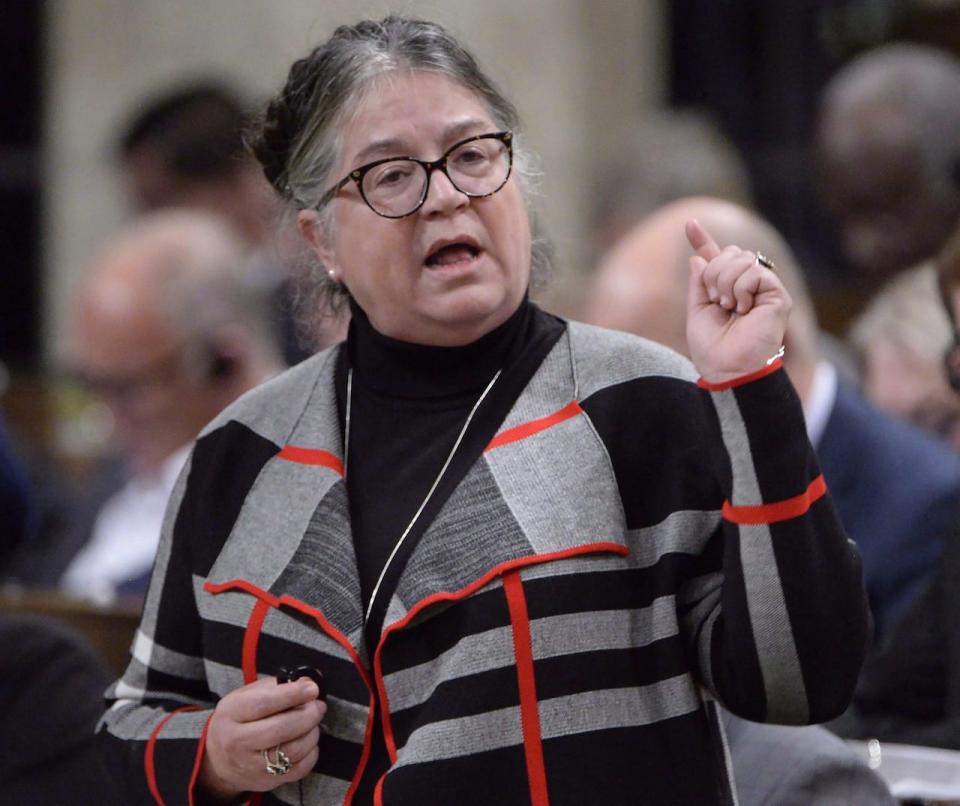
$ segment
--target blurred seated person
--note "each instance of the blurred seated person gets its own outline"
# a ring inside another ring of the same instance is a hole
[[[822,201],[836,228],[840,247],[848,269],[845,282],[861,294],[871,294],[895,274],[937,254],[960,216],[960,182],[957,145],[960,140],[960,61],[945,51],[918,44],[897,43],[881,46],[851,61],[828,82],[822,97],[815,141],[820,163],[819,182]]]
[[[914,423],[948,442],[956,450],[960,451],[960,399],[951,388],[944,372],[943,356],[945,348],[952,340],[952,332],[939,289],[936,267],[930,262],[902,273],[888,283],[854,322],[849,337],[861,359],[864,393],[879,407]]]
[[[113,414],[115,435],[132,471],[132,477],[100,510],[88,542],[71,560],[62,578],[62,586],[71,593],[103,598],[119,591],[143,592],[151,568],[167,499],[194,438],[202,427],[234,399],[282,369],[271,327],[269,301],[249,275],[245,248],[229,228],[212,216],[185,211],[166,211],[142,218],[114,240],[83,281],[75,297],[72,344],[77,371]]]
[[[3,525],[3,530],[0,536],[0,576],[30,536],[32,519],[28,477],[17,454],[5,423],[0,416],[0,521]]]
[[[718,244],[748,243],[772,259],[795,304],[786,330],[784,365],[802,401],[809,436],[847,532],[857,542],[863,556],[865,579],[878,637],[899,618],[930,576],[960,501],[960,460],[948,448],[919,430],[876,409],[838,375],[832,364],[821,356],[816,318],[800,270],[787,244],[773,228],[758,215],[736,205],[716,199],[701,197],[673,202],[639,224],[601,263],[586,297],[584,321],[642,335],[687,355],[685,312],[687,266],[683,243],[675,235],[676,222],[694,218],[717,235]]]
[[[721,718],[730,753],[738,806],[830,806],[893,806],[897,803],[885,782],[841,740],[821,726],[787,726],[751,722],[721,709]]]
[[[600,255],[609,250],[643,218],[668,203],[684,197],[704,195],[726,199],[747,206],[753,203],[748,168],[734,146],[725,136],[712,118],[699,110],[684,108],[646,109],[628,122],[613,141],[618,143],[617,153],[601,163],[594,186],[592,209],[592,221],[595,243]]]
[[[53,620],[35,616],[0,614],[0,803],[8,806],[80,803],[108,806],[122,803],[118,788],[106,769],[95,744],[94,730],[103,709],[103,693],[112,675],[83,637]]]
[[[311,307],[302,327],[298,324],[295,300],[299,292],[293,267],[300,243],[292,228],[278,227],[280,209],[275,195],[255,160],[245,149],[243,137],[251,118],[247,103],[232,90],[213,82],[199,81],[169,89],[140,106],[127,123],[117,143],[123,181],[132,207],[142,213],[169,207],[199,208],[223,217],[236,231],[256,257],[253,265],[261,270],[261,279],[272,287],[285,360],[291,365],[345,336],[345,319],[343,315],[318,317],[316,307]]]
[[[960,586],[960,520],[960,516],[948,542],[931,583],[875,655],[865,664],[852,705],[846,714],[830,726],[841,735],[851,738],[876,738],[882,741],[932,746],[960,750]],[[949,241],[938,259],[938,274],[946,312],[954,333],[952,345],[946,353],[944,371],[956,393],[960,394],[960,338],[957,334],[957,322],[960,317],[960,235],[959,231]]]

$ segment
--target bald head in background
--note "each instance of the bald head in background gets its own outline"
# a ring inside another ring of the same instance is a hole
[[[587,294],[582,318],[587,322],[629,332],[660,342],[687,355],[685,328],[690,246],[685,242],[684,225],[690,219],[699,220],[721,247],[733,243],[761,252],[776,263],[776,270],[794,302],[784,338],[784,366],[802,401],[809,434],[845,528],[862,551],[866,585],[879,637],[900,618],[928,578],[946,536],[955,528],[956,507],[960,504],[960,460],[948,449],[915,428],[870,406],[854,385],[842,382],[829,356],[822,355],[816,318],[796,259],[780,235],[760,215],[727,201],[697,196],[669,204],[639,223],[600,263]]]
[[[116,437],[137,472],[154,472],[168,456],[191,442],[204,425],[235,398],[280,368],[270,323],[269,299],[247,270],[247,247],[227,224],[212,216],[192,211],[171,210],[143,217],[117,237],[93,266],[76,292],[73,321],[73,361],[79,373],[112,410]]]
[[[721,248],[729,244],[744,244],[772,259],[794,304],[787,330],[785,366],[801,396],[809,385],[817,362],[817,326],[814,311],[795,259],[787,244],[771,225],[757,214],[731,202],[708,197],[693,197],[679,200],[665,206],[636,225],[602,260],[587,290],[582,318],[587,322],[636,334],[664,344],[688,356],[686,340],[686,304],[691,250],[684,233],[685,222],[695,218],[711,233]]]

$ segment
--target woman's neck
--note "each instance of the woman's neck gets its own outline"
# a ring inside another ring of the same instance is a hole
[[[351,301],[352,316],[347,342],[349,363],[359,381],[368,388],[389,396],[403,398],[426,398],[451,396],[481,390],[504,364],[513,349],[521,343],[532,313],[532,305],[525,297],[518,308],[503,324],[469,344],[455,347],[444,347],[416,344],[391,338],[377,331],[361,308]]]

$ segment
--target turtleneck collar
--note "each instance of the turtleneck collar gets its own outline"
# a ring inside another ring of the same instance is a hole
[[[354,301],[350,302],[352,314],[347,341],[348,360],[357,380],[370,390],[392,397],[406,399],[442,398],[477,392],[483,389],[494,375],[524,343],[524,336],[533,320],[533,307],[526,295],[518,308],[503,324],[470,344],[453,347],[430,346],[401,341],[384,335],[375,329],[365,313]]]

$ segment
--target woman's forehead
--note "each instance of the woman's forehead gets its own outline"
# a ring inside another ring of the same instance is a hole
[[[458,139],[489,130],[493,127],[492,117],[483,101],[474,91],[461,83],[437,73],[418,71],[392,71],[374,78],[360,94],[342,128],[343,157],[352,164],[395,155],[418,156],[413,151],[436,145],[450,144]]]

